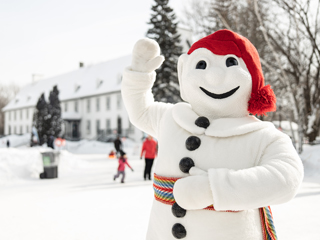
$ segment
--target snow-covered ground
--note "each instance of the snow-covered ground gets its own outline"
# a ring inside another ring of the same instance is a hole
[[[134,169],[134,173],[127,169],[126,184],[121,184],[118,179],[115,183],[112,178],[117,168],[117,159],[108,159],[108,154],[113,147],[111,143],[101,143],[93,141],[67,143],[67,150],[61,151],[58,179],[39,179],[39,174],[42,170],[41,156],[40,152],[45,148],[29,148],[25,146],[18,148],[0,148],[0,240],[90,240],[140,240],[145,239],[149,215],[153,198],[152,182],[143,180],[142,176],[144,163],[139,157],[140,145],[127,141],[125,145],[125,150],[128,154],[129,162]],[[282,205],[272,206],[278,236],[280,240],[320,240],[320,145],[314,146],[305,146],[305,150],[301,156],[305,167],[305,179],[297,196],[290,202]]]
[[[0,138],[0,148],[4,148],[7,147],[7,140],[9,140],[10,146],[11,147],[19,147],[24,146],[30,143],[31,135],[29,134],[25,134],[23,135],[11,135]]]

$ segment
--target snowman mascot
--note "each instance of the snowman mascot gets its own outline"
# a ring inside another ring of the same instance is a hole
[[[258,53],[249,40],[229,30],[220,30],[192,44],[187,54],[181,54],[178,63],[178,73],[181,95],[184,103],[168,104],[154,101],[151,90],[156,74],[154,70],[158,68],[164,60],[157,43],[149,39],[141,39],[134,46],[131,66],[124,70],[122,85],[122,94],[131,122],[140,129],[158,139],[159,147],[157,163],[154,172],[154,198],[146,240],[173,240],[177,239],[198,240],[273,240],[277,238],[269,205],[285,203],[295,196],[303,178],[303,167],[289,137],[276,129],[272,123],[258,120],[254,115],[263,115],[267,112],[274,111],[276,99],[270,85],[265,85]]]

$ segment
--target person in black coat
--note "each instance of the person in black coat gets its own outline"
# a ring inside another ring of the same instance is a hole
[[[116,150],[116,151],[117,156],[120,152],[121,149],[122,151],[122,143],[119,136],[117,136],[117,137],[114,141],[114,146]]]
[[[53,149],[54,149],[54,137],[52,136],[50,136],[47,141],[47,146]]]

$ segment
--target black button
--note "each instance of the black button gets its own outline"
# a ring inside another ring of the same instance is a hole
[[[209,120],[208,119],[208,118],[202,116],[198,118],[197,118],[195,122],[195,124],[199,127],[204,128],[206,129],[210,124]]]
[[[181,207],[176,203],[175,202],[172,206],[172,209],[171,209],[174,216],[178,218],[181,218],[185,216],[186,214],[186,210]]]
[[[179,223],[177,223],[173,225],[172,229],[172,233],[175,238],[180,239],[186,237],[186,230],[184,226]]]
[[[182,158],[179,163],[179,167],[181,171],[185,173],[189,173],[189,170],[192,169],[190,168],[195,166],[194,162],[191,158],[187,157],[183,158]]]
[[[195,136],[190,136],[186,141],[186,148],[191,151],[192,151],[196,149],[200,146],[201,142],[200,138],[199,138]]]

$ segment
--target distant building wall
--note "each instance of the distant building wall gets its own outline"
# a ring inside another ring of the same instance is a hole
[[[11,134],[21,134],[30,133],[31,131],[32,121],[33,117],[34,109],[33,107],[27,107],[29,108],[24,108],[16,109],[8,111],[5,112],[5,130],[4,132],[6,135]]]
[[[121,135],[129,137],[137,141],[140,141],[143,135],[141,131],[136,128],[130,123],[128,115],[123,103],[120,91],[119,92],[110,93],[78,99],[61,101],[60,105],[62,114],[67,112],[73,114],[77,114],[81,116],[79,130],[80,134],[80,138],[92,139],[96,139],[99,133],[110,134],[118,134],[119,123],[121,123]],[[31,132],[34,110],[32,107],[25,108],[5,111],[5,135],[14,134],[23,134]],[[68,130],[63,127],[64,131]]]

